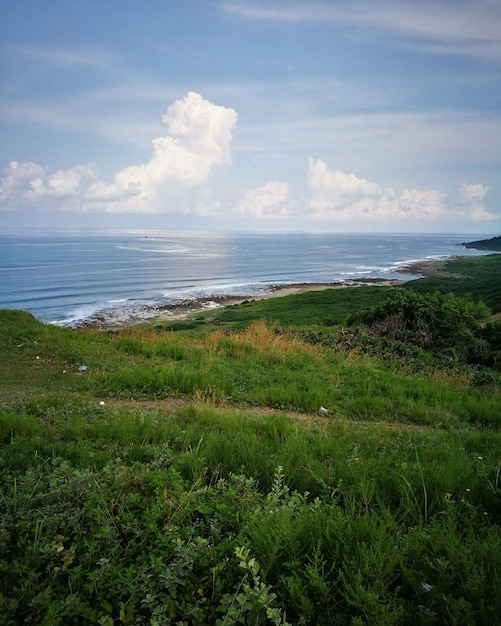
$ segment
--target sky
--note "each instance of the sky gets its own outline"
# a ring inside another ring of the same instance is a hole
[[[254,231],[371,232],[501,234],[501,0],[56,0],[0,0],[0,227],[143,228]]]

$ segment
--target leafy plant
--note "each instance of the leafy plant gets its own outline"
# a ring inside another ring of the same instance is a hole
[[[418,293],[410,289],[405,291],[397,291],[382,303],[371,309],[352,315],[349,320],[349,325],[361,324],[372,334],[389,339],[393,342],[413,345],[436,356],[445,357],[454,362],[476,362],[485,357],[488,351],[488,345],[481,337],[478,319],[488,315],[488,311],[479,304],[466,299],[457,297],[452,294],[430,293]]]

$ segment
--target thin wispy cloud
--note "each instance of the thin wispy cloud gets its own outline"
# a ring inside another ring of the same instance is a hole
[[[107,51],[103,49],[99,49],[57,48],[25,45],[4,45],[2,49],[3,54],[21,58],[37,64],[45,63],[46,65],[66,67],[84,67],[104,70],[110,68],[114,62],[113,56]]]
[[[347,28],[351,35],[384,39],[386,43],[433,53],[474,56],[501,61],[501,5],[496,2],[477,0],[464,3],[422,2],[341,2],[337,3],[311,2],[268,3],[265,7],[260,3],[227,3],[222,6],[226,12],[243,18],[304,23],[308,22]]]

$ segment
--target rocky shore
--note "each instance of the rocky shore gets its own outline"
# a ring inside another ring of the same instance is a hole
[[[212,295],[208,297],[189,300],[176,304],[161,306],[151,306],[139,304],[100,312],[78,325],[80,327],[104,330],[115,330],[136,325],[146,321],[181,320],[193,315],[199,314],[208,310],[239,304],[247,300],[258,300],[279,297],[311,291],[320,291],[326,289],[339,289],[356,286],[397,286],[406,280],[363,278],[358,278],[344,282],[320,283],[270,284],[263,293],[250,295],[246,294],[230,296],[224,295]],[[407,274],[412,273],[407,269],[401,272]]]

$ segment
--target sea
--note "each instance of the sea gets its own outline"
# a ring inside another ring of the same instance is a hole
[[[109,319],[121,324],[153,317],[160,311],[194,302],[216,307],[223,297],[248,298],[265,294],[281,286],[309,283],[337,283],[354,284],[369,279],[415,279],[417,275],[402,273],[403,268],[416,261],[485,254],[485,252],[464,248],[461,243],[483,237],[462,235],[253,233],[228,233],[181,231],[89,231],[19,229],[0,233],[0,308],[28,311],[42,322],[70,327]]]

